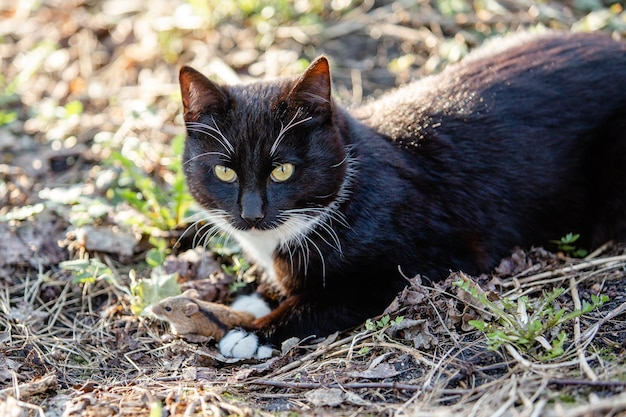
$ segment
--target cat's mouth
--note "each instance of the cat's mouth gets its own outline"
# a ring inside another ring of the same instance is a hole
[[[244,229],[244,231],[252,235],[261,235],[270,230],[276,228],[263,228],[255,226],[253,226],[247,229]]]
[[[240,218],[235,219],[230,216],[229,222],[231,227],[237,231],[244,232],[249,235],[262,236],[270,232],[276,232],[285,236],[286,240],[290,240],[294,237],[307,232],[313,226],[321,220],[321,213],[313,209],[291,209],[282,211],[273,216],[266,216],[253,222],[240,216]]]
[[[231,219],[230,223],[235,229],[246,232],[253,233],[261,233],[277,228],[281,225],[282,221],[273,220],[269,218],[265,217],[253,221],[252,220],[241,217],[237,219]]]

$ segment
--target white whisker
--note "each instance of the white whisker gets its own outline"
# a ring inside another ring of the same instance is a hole
[[[202,211],[194,214],[183,219],[181,223],[184,224],[188,224],[185,229],[178,238],[174,246],[178,246],[181,243],[182,239],[186,237],[192,230],[194,228],[200,223],[207,220],[206,217],[206,212]],[[195,241],[195,235],[197,234],[197,230],[194,236],[194,243]]]
[[[309,242],[310,242],[313,247],[315,248],[319,255],[322,265],[322,273],[323,285],[325,288],[326,280],[326,268],[324,256],[321,250],[317,244],[309,237],[305,235],[303,235],[304,239]],[[308,246],[307,244],[307,248],[308,250]]]
[[[285,127],[281,120],[281,128],[277,137],[271,147],[270,152],[270,156],[274,156],[275,153],[282,140],[284,139],[284,135],[292,128],[298,125],[307,122],[313,118],[310,116],[305,118],[298,121],[295,121],[300,114],[300,112],[297,112]]]
[[[281,233],[281,249],[287,251],[290,261],[293,265],[294,252],[297,252],[302,270],[306,278],[309,269],[311,248],[319,254],[322,271],[322,277],[325,284],[327,266],[325,256],[318,243],[322,242],[330,247],[343,257],[343,250],[341,241],[333,223],[342,227],[351,228],[345,216],[339,209],[341,205],[349,196],[351,181],[355,174],[357,161],[352,156],[347,148],[348,155],[342,163],[348,162],[348,166],[344,180],[335,200],[327,206],[321,207],[302,208],[285,210],[279,214],[279,218],[282,222],[280,227],[288,237],[286,241]],[[312,237],[317,236],[317,243]]]
[[[183,162],[184,166],[185,165],[194,160],[205,156],[213,155],[217,155],[222,157],[227,160],[229,160],[230,156],[226,154],[219,152],[204,152],[206,153],[199,154]]]
[[[321,239],[329,246],[333,248],[341,254],[342,253],[341,244],[337,235],[335,231],[329,223],[330,222],[317,222],[317,216],[309,214],[305,212],[301,212],[296,215],[307,222],[305,223],[316,222],[317,227],[322,230],[318,231],[315,227],[310,228],[310,231],[316,235]],[[326,232],[329,236],[331,241],[330,241],[325,237],[323,236],[322,232]],[[294,213],[290,210],[284,211],[288,213]]]
[[[211,137],[220,143],[226,150],[230,154],[234,154],[234,149],[233,145],[229,142],[225,136],[221,131],[214,118],[212,117],[213,126],[204,123],[196,122],[187,122],[186,125],[188,130],[193,132],[202,133],[206,135]]]
[[[207,222],[203,227],[199,229],[194,239],[193,243],[194,247],[199,245],[205,249],[209,246],[211,239],[219,233],[219,228]]]

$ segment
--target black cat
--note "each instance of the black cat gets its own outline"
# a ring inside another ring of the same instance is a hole
[[[444,279],[452,269],[474,274],[488,271],[515,246],[540,245],[570,232],[580,233],[588,246],[626,237],[626,45],[604,35],[556,33],[508,43],[496,51],[482,50],[436,75],[401,88],[361,108],[346,111],[333,100],[327,58],[317,58],[300,78],[233,86],[219,86],[188,66],[180,70],[180,81],[188,135],[184,155],[184,167],[191,193],[207,211],[206,219],[235,238],[281,288],[286,299],[269,315],[256,321],[259,335],[274,344],[291,336],[324,335],[359,324],[367,318],[381,313],[407,282],[405,278],[419,274],[432,280]]]

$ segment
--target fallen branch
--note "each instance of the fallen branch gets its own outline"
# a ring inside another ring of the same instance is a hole
[[[626,409],[626,393],[622,393],[622,394],[612,397],[600,399],[592,403],[574,407],[565,407],[561,404],[557,403],[553,410],[546,411],[545,416],[550,417],[554,416],[557,417],[564,416],[573,417],[593,415],[608,415],[611,410],[611,415],[615,415],[619,411]]]
[[[568,266],[558,269],[544,272],[526,277],[513,279],[522,284],[535,281],[542,279],[566,276],[569,273],[575,272],[586,269],[597,267],[597,266],[626,261],[626,255],[617,256],[597,259],[593,259],[579,263],[579,264]]]
[[[333,388],[346,389],[390,389],[410,391],[425,391],[432,392],[434,389],[430,387],[425,387],[422,385],[416,385],[392,382],[365,382],[343,383],[315,383],[289,382],[265,379],[256,379],[245,383],[248,385],[256,385],[269,386],[278,388],[291,389],[307,390],[324,388],[327,389]],[[473,389],[442,389],[437,391],[445,395],[466,395],[476,391]]]
[[[548,380],[548,385],[588,386],[595,387],[616,387],[614,388],[626,387],[626,381],[612,380],[608,381],[596,380],[572,379],[552,379]]]
[[[53,373],[52,375],[48,375],[38,380],[22,384],[12,387],[0,390],[0,398],[5,400],[8,396],[12,396],[18,399],[22,399],[31,397],[35,395],[43,393],[51,389],[57,388],[57,376]]]
[[[575,317],[574,322],[574,341],[580,362],[580,367],[590,380],[595,381],[599,379],[591,368],[587,361],[584,348],[581,342],[580,317]],[[575,310],[582,310],[582,304],[580,299],[577,285],[574,277],[570,277],[570,291],[574,305]]]

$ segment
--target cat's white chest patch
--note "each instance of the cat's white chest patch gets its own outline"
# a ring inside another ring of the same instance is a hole
[[[293,240],[299,240],[311,229],[318,219],[309,217],[304,218],[292,217],[287,220],[278,227],[273,229],[265,230],[249,230],[245,231],[237,230],[231,232],[232,236],[236,239],[246,254],[264,269],[272,281],[276,283],[276,272],[274,268],[274,253],[277,248],[287,245]]]
[[[262,231],[256,230],[250,230],[248,231],[236,231],[233,235],[246,254],[248,256],[262,267],[266,272],[272,281],[276,280],[276,276],[273,264],[274,263],[273,256],[274,252],[281,242],[280,233],[275,230]]]

